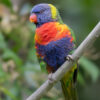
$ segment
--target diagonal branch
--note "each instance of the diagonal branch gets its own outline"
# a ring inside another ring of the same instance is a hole
[[[71,56],[73,60],[70,60],[69,62],[69,60],[64,63],[56,72],[52,74],[52,80],[48,79],[45,83],[44,81],[44,84],[41,85],[40,88],[37,89],[33,94],[29,96],[26,100],[40,100],[40,98],[46,94],[48,90],[49,91],[53,86],[53,85],[63,77],[65,73],[69,71],[72,67],[72,66],[74,63],[75,62],[79,59],[88,47],[93,44],[96,39],[96,38],[100,36],[100,21],[92,31],[80,45]]]

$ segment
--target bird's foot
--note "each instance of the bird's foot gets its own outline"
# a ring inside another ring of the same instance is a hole
[[[73,55],[67,55],[66,59],[69,61],[74,61],[73,57],[71,56]]]
[[[53,73],[50,73],[48,76],[49,82],[52,83],[56,82],[56,79],[53,78]]]

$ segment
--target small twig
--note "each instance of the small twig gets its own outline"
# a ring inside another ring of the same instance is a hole
[[[67,72],[71,69],[74,62],[72,61],[77,61],[82,55],[89,46],[93,44],[93,43],[96,39],[96,38],[100,36],[100,22],[99,22],[89,35],[87,37],[80,45],[71,56],[73,60],[67,61],[54,73],[53,72],[51,79],[52,77],[52,82],[50,82],[49,78],[45,83],[40,86],[41,87],[37,89],[33,94],[29,96],[26,100],[41,100],[39,99],[47,93],[47,91],[48,91],[52,88],[54,84],[62,78],[66,72]]]

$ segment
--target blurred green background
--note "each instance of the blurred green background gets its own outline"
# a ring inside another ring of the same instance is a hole
[[[53,4],[59,9],[61,17],[62,17],[63,21],[67,24],[73,29],[76,36],[77,44],[77,46],[81,43],[98,22],[100,19],[100,0],[0,0],[0,100],[24,100],[43,83],[47,78],[47,74],[41,70],[35,54],[34,43],[34,34],[35,26],[29,22],[29,16],[31,8],[36,4],[45,2],[46,3],[51,3]],[[93,46],[88,49],[84,55],[79,61],[79,70],[77,86],[79,100],[100,100],[100,47],[100,36],[96,41]],[[63,100],[62,93],[55,88],[53,88],[40,100]]]

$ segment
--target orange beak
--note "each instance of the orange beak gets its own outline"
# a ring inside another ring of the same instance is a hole
[[[31,14],[29,18],[30,22],[38,23],[37,22],[37,18],[36,14]]]

